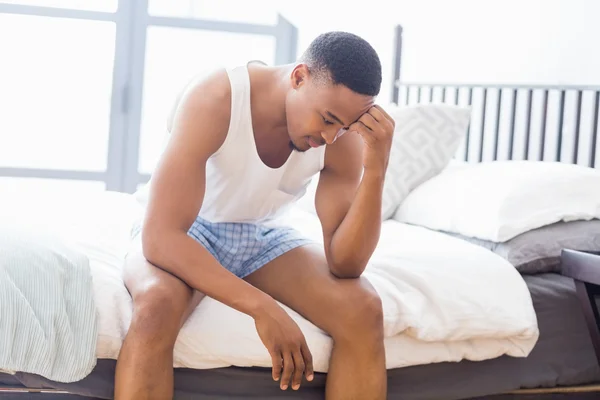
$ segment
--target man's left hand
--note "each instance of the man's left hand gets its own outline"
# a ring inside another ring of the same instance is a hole
[[[349,127],[349,131],[354,131],[361,135],[365,144],[363,156],[363,164],[366,171],[371,170],[384,175],[387,168],[395,125],[395,120],[381,107],[376,105],[371,108]]]

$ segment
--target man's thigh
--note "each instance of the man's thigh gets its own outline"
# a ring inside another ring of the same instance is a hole
[[[297,312],[305,318],[329,333],[335,328],[336,320],[346,317],[343,313],[352,313],[360,311],[345,305],[356,304],[357,298],[376,297],[376,292],[367,280],[362,277],[358,279],[337,279],[329,270],[322,245],[311,244],[297,247],[276,258],[245,278],[251,284]]]

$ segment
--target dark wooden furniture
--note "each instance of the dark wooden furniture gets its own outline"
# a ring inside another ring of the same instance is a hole
[[[596,300],[596,296],[600,295],[600,252],[587,252],[565,249],[561,253],[562,274],[569,277],[573,278],[575,283],[578,297],[581,303],[582,308],[599,364],[600,364],[600,317]]]

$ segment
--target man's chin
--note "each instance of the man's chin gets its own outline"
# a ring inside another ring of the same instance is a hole
[[[301,152],[305,152],[310,148],[304,148],[306,149],[300,148],[291,140],[290,139],[289,144],[290,148],[294,151]]]

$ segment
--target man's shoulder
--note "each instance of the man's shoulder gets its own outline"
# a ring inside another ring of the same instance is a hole
[[[225,68],[221,68],[212,71],[206,74],[194,77],[188,84],[181,93],[180,98],[187,95],[198,97],[206,101],[214,103],[220,103],[229,101],[231,94],[231,85],[229,77],[229,71]]]
[[[185,102],[202,104],[208,107],[215,107],[219,110],[226,110],[229,115],[229,107],[231,100],[231,87],[228,72],[224,67],[213,71],[207,74],[199,75],[192,78],[177,95],[174,102],[168,117],[167,128],[170,133],[174,117],[178,110]]]

